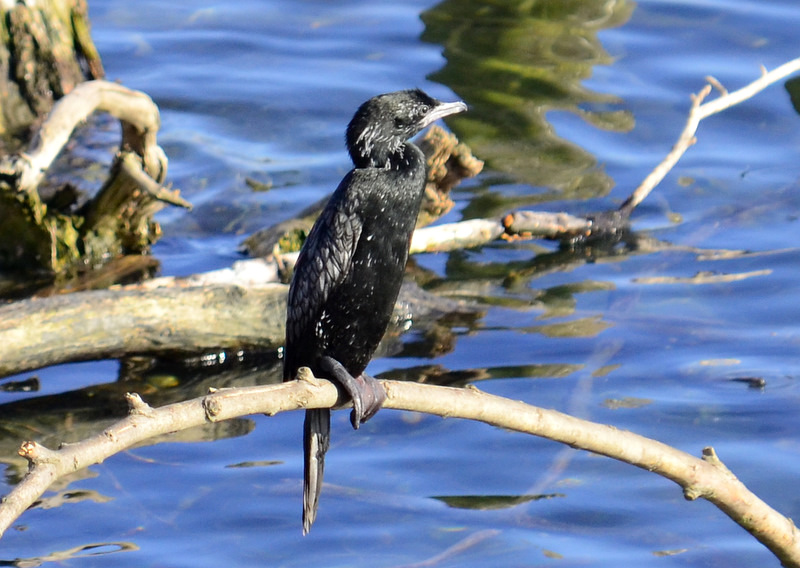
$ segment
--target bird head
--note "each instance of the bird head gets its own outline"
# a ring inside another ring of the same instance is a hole
[[[467,110],[467,106],[462,102],[445,103],[431,97],[419,89],[414,89],[379,95],[370,99],[361,105],[348,126],[346,136],[347,148],[356,167],[384,167],[393,155],[400,150],[405,142],[435,121],[446,116]]]

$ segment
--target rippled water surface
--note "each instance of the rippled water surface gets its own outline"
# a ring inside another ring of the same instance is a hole
[[[110,78],[150,94],[162,111],[161,143],[170,158],[170,180],[196,206],[192,212],[164,211],[164,238],[153,250],[165,274],[191,274],[231,264],[245,235],[292,216],[333,189],[350,166],[343,145],[343,129],[357,105],[374,94],[417,86],[444,100],[464,99],[471,109],[447,124],[487,164],[484,173],[455,190],[456,207],[444,221],[496,215],[522,207],[578,214],[617,207],[670,149],[683,126],[691,99],[711,74],[732,90],[798,55],[800,13],[794,1],[482,2],[238,2],[89,0],[94,35]],[[797,367],[800,332],[798,249],[800,119],[782,82],[701,124],[693,147],[633,216],[638,246],[564,256],[549,242],[500,242],[475,250],[417,256],[413,261],[432,291],[481,300],[487,313],[475,323],[456,327],[453,348],[432,358],[409,347],[424,334],[414,328],[402,338],[409,348],[370,364],[373,375],[438,364],[441,374],[472,378],[480,389],[650,436],[696,455],[708,444],[755,493],[789,517],[800,518]],[[679,487],[655,475],[555,443],[462,421],[384,411],[356,433],[348,427],[346,412],[336,413],[319,518],[309,537],[300,536],[301,412],[235,421],[216,431],[131,450],[54,487],[69,503],[27,512],[2,541],[0,559],[82,566],[779,566],[770,553],[708,502],[686,502]],[[10,404],[115,381],[121,369],[116,361],[61,366],[39,372],[43,390],[32,394],[0,394],[10,414],[33,412]],[[102,428],[96,401],[116,409],[123,389],[78,404],[56,395],[44,403],[54,417],[52,439],[78,439],[92,432],[66,428],[87,413]],[[12,457],[19,440],[43,434],[38,426],[2,434],[7,486],[17,481],[23,466]],[[268,192],[253,192],[247,179],[272,186]]]

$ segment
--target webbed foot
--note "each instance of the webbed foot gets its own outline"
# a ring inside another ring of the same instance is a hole
[[[361,423],[366,421],[374,415],[381,407],[386,398],[386,394],[380,382],[374,378],[364,373],[355,378],[337,360],[324,355],[320,360],[320,368],[344,389],[351,396],[353,403],[353,409],[351,413],[351,423],[354,429],[358,429]]]

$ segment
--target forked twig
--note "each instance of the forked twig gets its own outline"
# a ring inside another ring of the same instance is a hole
[[[691,95],[692,103],[686,125],[672,149],[662,161],[642,182],[625,202],[620,206],[619,210],[628,214],[645,199],[675,165],[690,146],[696,142],[695,134],[701,120],[744,101],[776,82],[800,70],[800,57],[784,64],[768,73],[765,68],[761,68],[762,74],[760,78],[735,91],[729,92],[714,77],[707,77],[708,84],[696,94]],[[715,87],[720,93],[720,97],[707,102],[703,102]]]

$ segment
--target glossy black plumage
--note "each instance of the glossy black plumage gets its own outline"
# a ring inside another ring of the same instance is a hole
[[[364,103],[355,114],[347,129],[347,147],[355,167],[344,177],[311,231],[298,258],[288,300],[284,372],[284,380],[292,380],[301,366],[309,366],[316,376],[327,378],[340,384],[355,400],[351,418],[354,428],[377,411],[385,396],[378,382],[363,373],[387,327],[402,281],[411,237],[419,210],[426,179],[425,159],[421,151],[407,140],[436,119],[467,109],[463,103],[441,103],[419,90],[409,90],[377,96]],[[330,410],[309,410],[306,414],[304,433],[305,464],[303,526],[306,534],[315,518],[323,474],[324,456],[329,444]]]

